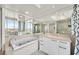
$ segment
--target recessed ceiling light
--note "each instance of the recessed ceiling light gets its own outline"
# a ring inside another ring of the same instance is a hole
[[[39,8],[41,7],[40,4],[36,4],[35,6]]]
[[[52,19],[56,17],[52,16],[51,16]]]
[[[24,12],[27,14],[29,14],[29,12]]]
[[[55,16],[51,16],[52,19],[55,19],[57,17]]]
[[[18,12],[20,10],[14,10]]]
[[[52,8],[55,8],[55,5],[53,5]]]
[[[67,18],[63,15],[59,17],[61,18],[59,19],[65,19]]]
[[[51,16],[51,18],[54,20],[52,21],[56,21],[60,20],[58,16],[56,14],[55,16]]]
[[[51,18],[55,20],[56,19],[58,18],[55,16],[51,16]]]
[[[57,14],[58,14],[58,12],[54,13]]]

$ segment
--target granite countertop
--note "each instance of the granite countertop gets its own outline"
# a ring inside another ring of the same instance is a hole
[[[58,34],[53,34],[47,33],[43,35],[41,35],[49,38],[52,38],[58,40],[66,41],[71,42],[71,40],[70,36]]]

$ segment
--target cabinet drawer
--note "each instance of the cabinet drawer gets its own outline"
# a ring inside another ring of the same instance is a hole
[[[40,50],[46,53],[47,54],[49,54],[49,50],[45,47],[41,45],[40,48]]]
[[[60,49],[65,49],[66,51],[67,47],[59,46],[58,46]]]
[[[60,41],[59,40],[58,45],[63,47],[67,47],[71,44],[68,42]]]
[[[59,55],[69,55],[70,53],[70,46],[69,42],[62,42],[64,41],[58,43],[58,51]]]
[[[47,47],[43,45],[41,45],[40,48],[40,50],[50,55],[58,55],[58,51],[56,49],[55,51],[49,47]]]
[[[66,47],[59,46],[58,50],[58,54],[61,55],[69,55],[70,53],[69,49],[65,48]]]

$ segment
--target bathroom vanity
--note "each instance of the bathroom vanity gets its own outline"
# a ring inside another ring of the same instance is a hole
[[[38,40],[34,40],[34,41],[29,42],[19,47],[17,48],[19,49],[13,50],[13,55],[29,55],[36,51],[37,49],[38,51]]]
[[[9,47],[12,49],[11,52],[12,50],[11,54],[14,55],[30,55],[36,51],[41,51],[45,53],[45,54],[52,55],[70,55],[71,53],[71,49],[70,51],[71,45],[71,41],[69,37],[68,36],[60,35],[46,34],[37,34],[39,35],[34,34],[36,35],[31,36],[33,35],[25,36],[27,35],[23,36],[20,36],[15,38],[19,40],[11,40],[10,42],[11,46]],[[5,52],[8,53],[10,52]]]
[[[61,35],[55,35],[47,34],[43,36],[42,36],[39,41],[40,43],[40,50],[44,52],[49,55],[70,55],[71,53],[70,49],[71,47],[71,41],[69,37],[59,36]]]

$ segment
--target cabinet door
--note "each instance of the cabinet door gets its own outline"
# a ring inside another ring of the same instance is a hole
[[[56,55],[58,54],[58,48],[57,41],[55,40],[51,40],[47,42],[47,48],[49,48],[49,54]]]
[[[47,37],[45,40],[42,40],[40,43],[41,45],[45,47],[45,49],[48,49],[44,51],[44,52],[46,51],[48,54],[55,55],[58,54],[58,46],[57,46],[57,41],[56,40],[48,39]],[[41,48],[40,49],[42,50]],[[43,50],[44,50],[44,49]]]
[[[34,42],[24,47],[13,52],[14,55],[30,55],[31,54],[37,50],[38,50],[38,41],[34,41]]]
[[[68,42],[59,42],[58,47],[58,54],[61,55],[69,55],[70,53],[70,43]]]
[[[40,45],[40,50],[47,54],[49,54],[49,49],[42,45]]]

